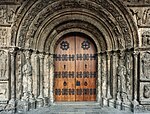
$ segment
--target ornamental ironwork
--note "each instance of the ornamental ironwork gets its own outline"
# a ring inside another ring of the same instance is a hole
[[[60,48],[63,50],[68,50],[69,48],[69,43],[66,41],[62,41],[60,45]]]
[[[89,41],[83,41],[81,45],[82,45],[81,48],[85,49],[83,50],[88,50],[90,48],[90,44]]]

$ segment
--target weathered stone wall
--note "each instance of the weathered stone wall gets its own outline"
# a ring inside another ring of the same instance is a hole
[[[137,48],[139,54],[138,55],[138,84],[137,82],[138,89],[137,87],[138,93],[137,95],[139,103],[145,107],[140,107],[143,108],[148,108],[149,107],[148,104],[150,104],[149,89],[149,83],[150,85],[149,76],[149,57],[150,47],[149,43],[150,33],[150,0],[125,0],[123,1],[129,12],[132,16],[137,27],[139,39],[139,45],[138,50]]]
[[[14,111],[27,111],[27,110],[48,105],[54,102],[53,89],[54,64],[53,61],[54,47],[58,39],[64,35],[71,32],[78,32],[83,33],[91,37],[95,42],[98,52],[98,73],[97,102],[101,105],[108,105],[120,109],[141,110],[150,108],[150,32],[150,0],[80,0],[63,0],[59,1],[55,0],[5,0],[6,1],[1,0],[0,3],[0,108],[2,109]]]

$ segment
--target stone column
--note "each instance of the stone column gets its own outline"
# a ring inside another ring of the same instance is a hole
[[[115,90],[114,86],[115,78],[114,74],[114,70],[116,70],[115,67],[114,63],[115,65],[114,58],[114,51],[112,51],[109,53],[110,59],[110,63],[109,61],[110,65],[108,66],[110,66],[109,70],[110,68],[110,73],[109,77],[110,75],[108,84],[110,91],[110,97],[109,95],[110,99],[109,102],[109,106],[114,107],[114,100],[115,102],[114,95],[115,97],[114,92],[114,88]]]
[[[10,66],[11,70],[10,68],[11,73],[10,74],[10,80],[11,78],[10,82],[11,80],[10,84],[11,88],[10,96],[10,100],[7,107],[6,108],[11,110],[13,114],[14,113],[16,112],[16,100],[15,102],[16,98],[16,91],[15,93],[16,89],[16,82],[15,84],[16,80],[15,70],[16,60],[16,54],[17,50],[16,52],[17,48],[16,47],[12,47],[12,49],[11,47],[9,51],[10,55]]]
[[[118,58],[118,59],[117,74],[116,72],[117,76],[117,93],[116,98],[117,96],[116,101],[117,99],[116,104],[116,105],[118,109],[121,109],[122,101],[122,96],[121,98],[122,94],[121,96],[122,88],[122,69],[121,64],[122,66],[122,62],[123,58],[122,60],[123,56],[123,54],[124,53],[120,52]]]
[[[36,83],[35,81],[36,85],[35,88],[36,86],[36,90],[35,97],[38,98],[40,91],[40,84],[39,80],[40,74],[40,63],[39,58],[37,50],[35,53],[34,60],[35,64],[34,62],[35,66],[35,79]]]
[[[106,57],[105,53],[102,53],[101,56],[101,79],[102,83],[101,81],[102,85],[101,83],[102,98],[102,103],[103,105],[107,105],[107,100],[106,102],[107,98],[106,100],[107,88],[107,83],[106,70]]]
[[[99,104],[102,105],[102,98],[101,100],[102,96],[101,92],[102,94],[101,87],[101,83],[102,85],[101,80],[102,82],[101,77],[101,54],[98,54],[98,72],[97,70],[98,74],[97,77],[98,75],[97,79],[98,77],[98,86],[97,91],[98,89],[97,102],[101,103]]]
[[[51,94],[49,94],[50,96],[50,104],[54,102],[53,88],[54,86],[54,65],[53,54],[51,54],[49,59],[50,69],[50,84],[49,82],[50,86],[49,90],[50,88],[49,92],[50,91],[49,93]]]
[[[115,101],[114,102],[114,106],[116,109],[117,105],[116,107],[117,93],[117,85],[118,87],[117,82],[118,82],[117,79],[117,73],[118,59],[118,54],[119,53],[115,52],[113,54],[113,67],[112,68],[113,72],[112,76],[113,74],[113,97]]]
[[[49,81],[50,73],[49,69],[50,71],[49,66],[49,54],[47,54],[45,55],[44,64],[44,106],[47,106],[49,102],[49,83],[50,79]]]
[[[40,93],[37,100],[37,105],[38,107],[42,107],[44,104],[44,88],[43,90],[44,86],[44,54],[41,54],[39,55],[40,59],[40,74],[39,78],[40,86]]]
[[[134,109],[138,104],[139,106],[139,102],[137,101],[138,97],[137,99],[138,95],[137,97],[138,93],[138,90],[137,92],[138,88],[138,81],[137,83],[138,79],[137,80],[138,76],[138,72],[137,74],[138,68],[138,56],[139,52],[135,51],[134,53],[133,51],[134,64],[133,69],[134,67],[134,72],[133,77],[134,75],[133,79],[134,83],[133,81],[134,86],[133,84],[134,88],[133,86],[134,90],[133,88],[134,93],[133,97],[134,95]]]
[[[111,81],[110,76],[111,78],[110,73],[111,75],[110,71],[111,73],[111,67],[110,69],[111,64],[111,60],[110,59],[111,55],[110,52],[107,52],[106,57],[106,63],[107,71],[106,69],[107,75],[107,96],[108,104],[107,104],[109,107],[109,99],[112,98],[110,91],[110,87],[111,85],[110,84],[110,79]]]

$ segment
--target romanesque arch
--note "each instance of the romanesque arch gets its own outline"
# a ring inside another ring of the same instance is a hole
[[[137,82],[137,56],[136,52],[139,45],[139,40],[138,36],[137,29],[133,21],[131,16],[128,11],[124,6],[119,0],[59,0],[30,0],[24,2],[18,10],[12,27],[11,38],[11,57],[11,84],[10,101],[14,101],[9,103],[12,104],[17,100],[17,107],[24,107],[21,102],[30,103],[31,105],[29,108],[41,107],[50,103],[54,103],[53,92],[54,62],[53,64],[54,47],[56,43],[60,38],[66,34],[73,32],[83,33],[92,38],[95,43],[97,48],[98,62],[97,66],[98,68],[98,73],[97,102],[103,105],[108,105],[110,104],[116,107],[122,106],[123,107],[128,106],[131,110],[134,104],[133,100],[134,101],[138,101]],[[124,82],[121,80],[124,79]]]

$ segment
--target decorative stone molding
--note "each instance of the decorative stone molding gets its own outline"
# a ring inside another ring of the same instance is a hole
[[[51,15],[52,13],[53,15],[54,8],[56,12],[56,10],[61,10],[61,9],[63,5],[63,9],[66,8],[72,7],[72,8],[74,7],[75,8],[79,7],[86,8],[89,10],[89,9],[94,11],[96,12],[100,12],[95,10],[100,9],[96,7],[98,6],[92,6],[94,5],[89,3],[91,2],[87,1],[86,4],[82,1],[78,2],[75,2],[69,3],[69,7],[67,4],[64,3],[67,1],[56,2],[52,1],[47,4],[47,1],[42,1],[42,3],[38,2],[40,3],[37,2],[36,6],[32,12],[25,16],[26,18],[22,25],[22,29],[20,31],[20,36],[18,38],[22,39],[26,39],[23,37],[27,37],[24,35],[28,34],[25,32],[27,32],[29,27],[28,27],[32,22],[35,18],[36,14],[37,15],[41,8],[43,9],[45,6],[53,4],[55,3],[55,6],[59,6],[60,7],[55,7],[52,5],[52,7],[44,11],[48,11],[45,14],[41,15],[43,17],[40,17],[39,22],[37,24],[41,24],[41,22],[43,22],[46,17],[49,16],[49,12]],[[128,44],[125,45],[128,46],[132,45],[132,42],[129,33],[130,28],[129,28],[125,25],[129,25],[124,23],[126,23],[126,21],[124,21],[122,14],[119,14],[119,13],[112,4],[111,6],[109,2],[110,1],[95,1],[96,3],[101,5],[104,9],[107,9],[107,11],[111,12],[114,17],[118,23],[120,28],[121,28],[121,32],[123,33],[124,37],[128,43]],[[28,22],[28,25],[25,23]],[[23,44],[19,44],[20,46]],[[35,26],[36,27],[38,25],[35,25]],[[34,33],[35,35],[35,32],[31,32]],[[31,13],[35,12],[34,13],[34,14]],[[31,29],[29,30],[34,30],[32,29]],[[25,42],[23,41],[22,41],[20,42]],[[68,0],[67,2],[69,2]],[[51,10],[52,8],[53,10]],[[109,20],[108,22],[110,22]]]
[[[114,106],[119,109],[124,110],[127,106],[130,109],[145,108],[145,105],[149,106],[150,96],[150,91],[149,93],[150,85],[149,70],[150,64],[149,66],[150,34],[148,29],[150,26],[149,18],[150,10],[149,0],[122,0],[122,3],[118,0],[80,0],[76,1],[64,0],[56,1],[58,0],[33,0],[21,1],[12,0],[9,2],[6,0],[7,3],[12,5],[1,5],[0,10],[0,63],[2,64],[0,67],[0,104],[7,104],[8,101],[7,109],[12,109],[14,113],[16,107],[18,112],[25,112],[36,107],[42,107],[55,102],[53,90],[54,82],[54,65],[53,56],[56,43],[59,39],[65,35],[73,32],[85,34],[95,42],[97,48],[98,58],[98,70],[97,95],[97,102],[101,102],[102,105]],[[11,45],[12,45],[17,47],[9,47],[11,38]],[[15,4],[15,2],[23,5],[20,6]],[[142,38],[142,40],[139,40],[138,35]]]

